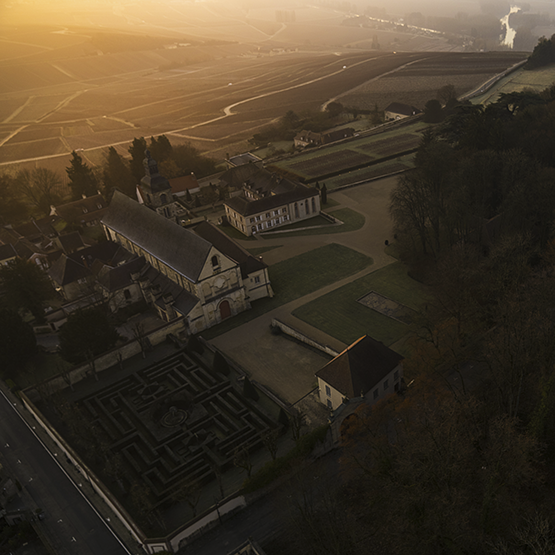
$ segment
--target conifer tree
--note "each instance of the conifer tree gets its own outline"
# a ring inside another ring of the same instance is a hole
[[[147,149],[147,143],[143,136],[139,138],[135,138],[128,150],[131,155],[131,159],[129,163],[130,169],[136,183],[140,182],[145,173],[143,162],[145,158],[145,152]]]
[[[83,195],[87,197],[97,194],[98,188],[98,181],[91,168],[85,163],[80,155],[73,151],[70,166],[65,169],[70,180],[69,185],[72,191],[72,195],[74,199],[80,199]]]

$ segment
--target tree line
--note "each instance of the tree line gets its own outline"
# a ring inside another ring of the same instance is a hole
[[[110,197],[116,187],[131,197],[135,197],[135,187],[145,174],[143,163],[145,156],[145,150],[150,149],[153,158],[158,162],[160,172],[167,178],[171,178],[194,173],[200,178],[214,173],[217,167],[216,161],[202,154],[190,144],[185,144],[173,146],[165,135],[148,139],[143,137],[134,139],[128,150],[131,159],[125,159],[112,145],[107,151],[103,165],[99,167],[92,167],[84,161],[80,153],[73,150],[67,171],[67,189],[60,173],[40,166],[32,170],[24,169],[14,174],[0,173],[0,184],[4,201],[0,207],[0,223],[5,224],[23,222],[33,215],[49,215],[52,206],[101,192],[106,198]],[[67,193],[69,187],[69,199]]]

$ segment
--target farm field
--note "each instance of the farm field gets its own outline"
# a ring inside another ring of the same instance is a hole
[[[381,159],[414,149],[418,146],[422,138],[421,131],[426,128],[426,124],[416,122],[411,125],[384,131],[364,137],[354,138],[333,146],[322,147],[317,149],[309,149],[306,153],[272,164],[271,168],[294,175],[298,178],[307,181],[313,182],[318,179],[326,179],[326,186],[331,183],[331,188],[385,174],[383,164],[373,164]],[[407,168],[406,163],[395,160],[388,165],[385,173],[390,173]],[[339,173],[338,177],[332,177]]]
[[[495,75],[524,59],[527,54],[515,52],[495,52],[471,54],[467,53],[453,53],[448,56],[429,51],[428,56],[409,64],[393,73],[368,82],[340,96],[338,100],[345,105],[365,109],[372,109],[377,105],[379,110],[384,110],[388,104],[395,101],[415,106],[422,109],[427,101],[436,97],[437,90],[448,84],[453,84],[459,96],[472,90]]]
[[[414,96],[433,76],[449,67],[454,75],[461,63],[465,79],[476,87],[488,77],[510,66],[519,55],[511,53],[463,54],[443,51],[457,49],[441,37],[418,37],[420,52],[410,52],[413,34],[341,25],[346,15],[331,9],[311,6],[295,9],[295,25],[276,22],[275,9],[251,8],[246,12],[224,4],[202,3],[172,4],[161,10],[160,5],[146,1],[136,5],[104,4],[93,10],[88,7],[73,7],[69,15],[47,8],[40,22],[24,27],[17,7],[10,12],[11,20],[0,23],[0,67],[3,77],[0,87],[0,167],[44,165],[47,158],[50,168],[64,171],[72,149],[82,149],[87,162],[102,161],[107,146],[119,145],[124,153],[133,137],[166,134],[174,144],[188,142],[216,159],[248,150],[252,134],[286,113],[293,105],[297,111],[318,109],[334,97],[348,105],[349,94],[360,96],[360,104],[374,105],[374,88],[391,101],[400,100],[390,84]],[[382,50],[362,50],[377,34]],[[406,50],[393,54],[393,44]],[[359,156],[373,156],[358,151]]]
[[[500,81],[485,93],[485,94],[471,98],[471,102],[475,104],[486,104],[496,102],[502,93],[517,92],[527,89],[531,89],[537,91],[541,91],[555,83],[555,65],[552,65],[531,71],[527,71],[520,69],[499,80]]]

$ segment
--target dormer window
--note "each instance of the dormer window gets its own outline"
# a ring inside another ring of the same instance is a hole
[[[103,208],[102,204],[98,203],[97,206],[97,207],[99,210]]]
[[[89,210],[85,207],[82,208],[83,213],[85,213],[85,215],[88,211]]]
[[[211,258],[211,262],[213,270],[217,270],[221,267],[220,266],[219,260],[217,255],[215,255]]]

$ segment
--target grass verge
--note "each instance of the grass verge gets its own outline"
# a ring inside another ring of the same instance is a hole
[[[409,326],[381,314],[357,302],[358,299],[371,291],[375,291],[416,310],[426,299],[426,290],[422,285],[409,277],[403,264],[398,261],[388,266],[361,278],[302,306],[293,311],[294,316],[325,332],[346,344],[350,344],[363,335],[367,334],[389,346],[398,341],[409,332]]]
[[[358,272],[364,269],[373,263],[372,259],[358,252],[338,244],[332,243],[272,265],[269,270],[273,290],[275,294],[273,298],[266,298],[257,300],[250,310],[237,315],[201,333],[205,339],[211,339],[256,318],[269,311]]]

